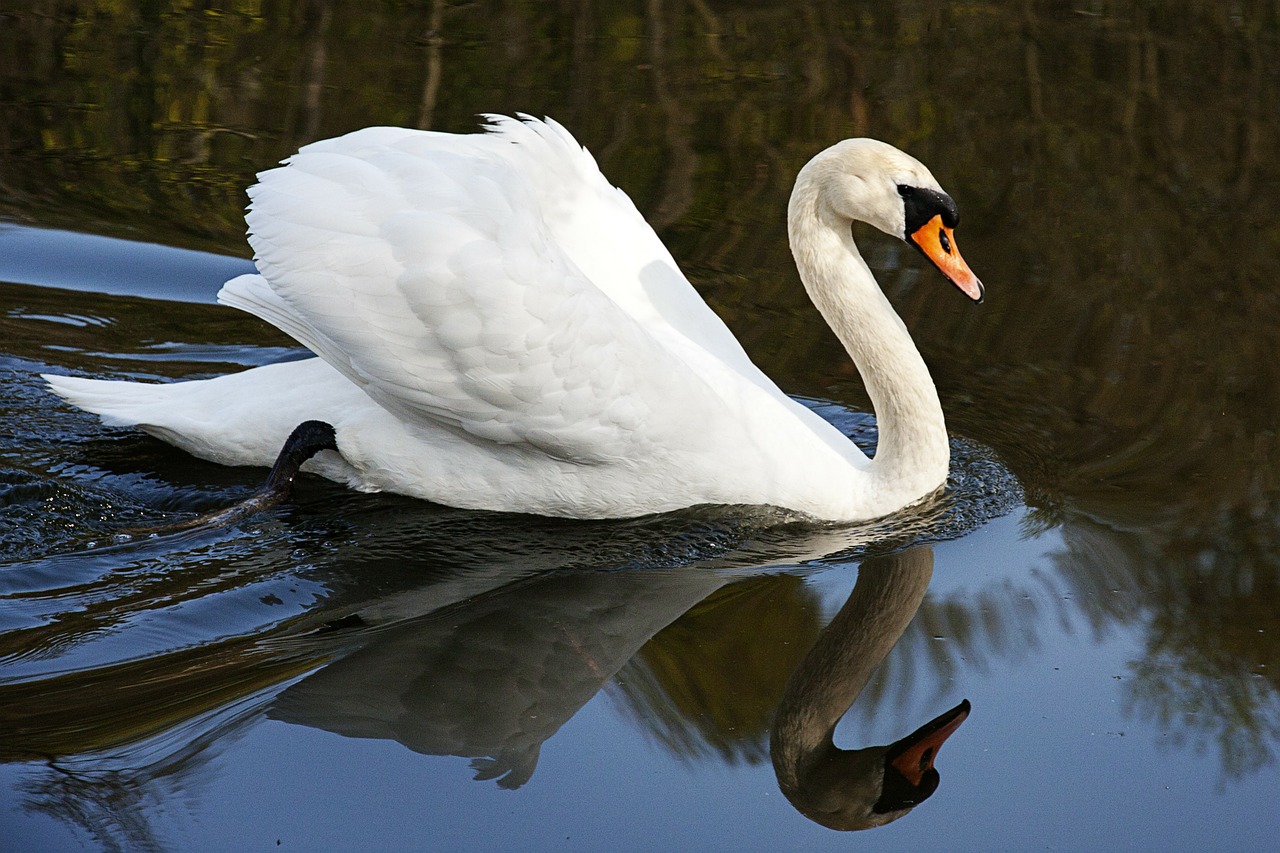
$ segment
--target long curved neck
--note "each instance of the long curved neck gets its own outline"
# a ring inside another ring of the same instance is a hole
[[[821,634],[787,684],[773,727],[770,752],[783,790],[798,790],[814,767],[839,751],[832,742],[835,728],[907,627],[921,604],[932,574],[933,554],[929,547],[918,547],[897,554],[866,560],[859,569],[858,578],[847,601]]]
[[[851,222],[823,205],[817,180],[801,180],[792,195],[788,220],[790,242],[800,276],[813,302],[845,347],[863,379],[876,414],[879,440],[871,471],[879,490],[900,499],[899,507],[928,494],[946,480],[950,452],[942,410],[933,381],[907,330],[882,292],[851,237]]]

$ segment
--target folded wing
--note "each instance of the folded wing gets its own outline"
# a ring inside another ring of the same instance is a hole
[[[465,137],[377,127],[306,147],[250,190],[249,235],[261,276],[242,276],[226,285],[220,299],[262,317],[297,338],[400,418],[445,427],[476,441],[522,446],[557,458],[584,463],[643,457],[653,449],[709,440],[709,421],[716,419],[717,375],[756,371],[731,336],[689,287],[634,208],[602,193],[613,193],[585,153],[557,126],[509,121],[500,132]],[[607,266],[589,230],[571,225],[583,208],[569,196],[595,193],[618,227],[631,231],[611,236],[616,245],[638,244],[596,283],[580,266]],[[564,205],[549,178],[563,185]]]

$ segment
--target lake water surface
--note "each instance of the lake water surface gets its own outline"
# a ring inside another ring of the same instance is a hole
[[[0,14],[0,839],[12,850],[693,849],[1273,849],[1280,835],[1280,459],[1276,436],[1280,381],[1280,9],[1268,3],[805,3],[285,3],[45,5]],[[986,303],[974,307],[899,242],[866,229],[854,234],[931,366],[953,434],[952,475],[945,495],[861,529],[781,524],[740,509],[701,509],[623,522],[569,522],[457,510],[303,478],[293,503],[230,526],[128,540],[122,529],[190,518],[250,495],[266,472],[201,463],[134,430],[105,427],[47,394],[40,372],[155,380],[206,377],[307,354],[283,334],[212,300],[222,280],[251,269],[241,215],[252,176],[307,142],[375,123],[470,131],[479,112],[550,114],[570,128],[651,220],[699,290],[767,373],[869,449],[876,435],[861,382],[803,294],[786,248],[784,211],[794,173],[815,152],[844,136],[875,135],[920,157],[961,205],[963,253],[987,286]],[[972,709],[937,756],[938,791],[894,822],[860,831],[883,758],[863,751],[793,785],[794,757],[830,724],[845,751],[889,745],[967,701]]]

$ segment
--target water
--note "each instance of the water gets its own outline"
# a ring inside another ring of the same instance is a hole
[[[1017,8],[925,2],[896,7],[857,2],[788,8],[662,4],[285,5],[213,11],[137,7],[9,13],[0,28],[0,560],[0,835],[12,849],[837,849],[1263,849],[1274,845],[1280,735],[1280,533],[1276,447],[1279,230],[1277,11],[1257,4],[1027,3]],[[781,220],[792,177],[810,155],[841,136],[874,134],[919,155],[960,203],[962,251],[987,286],[987,303],[972,307],[895,240],[859,229],[855,236],[931,365],[955,441],[948,494],[870,529],[776,526],[741,510],[701,510],[627,522],[582,523],[465,512],[304,480],[295,503],[230,527],[117,542],[120,529],[216,510],[251,493],[265,472],[207,465],[130,430],[110,429],[48,397],[38,372],[162,380],[208,376],[304,355],[289,339],[212,300],[220,281],[249,268],[240,214],[252,175],[309,141],[377,122],[469,131],[478,111],[549,113],[570,127],[646,213],[701,291],[768,374],[865,445],[876,438],[860,383],[794,280]],[[891,743],[968,698],[973,712],[940,750],[938,791],[903,818],[850,838],[806,816],[779,788],[777,709],[822,695],[853,703],[834,736],[846,750]],[[845,661],[812,678],[815,643]]]

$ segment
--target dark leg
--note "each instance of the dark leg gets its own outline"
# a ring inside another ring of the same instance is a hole
[[[294,429],[284,444],[268,478],[258,497],[275,504],[288,499],[291,495],[294,480],[302,464],[322,450],[337,450],[335,430],[329,423],[313,420],[304,422]]]
[[[226,525],[262,511],[288,500],[291,496],[293,484],[302,464],[322,450],[337,450],[335,431],[330,424],[315,420],[302,423],[291,433],[282,448],[264,486],[253,496],[226,509],[220,510],[174,524],[151,529],[123,531],[117,538],[132,539],[152,535],[159,535],[205,527]]]

